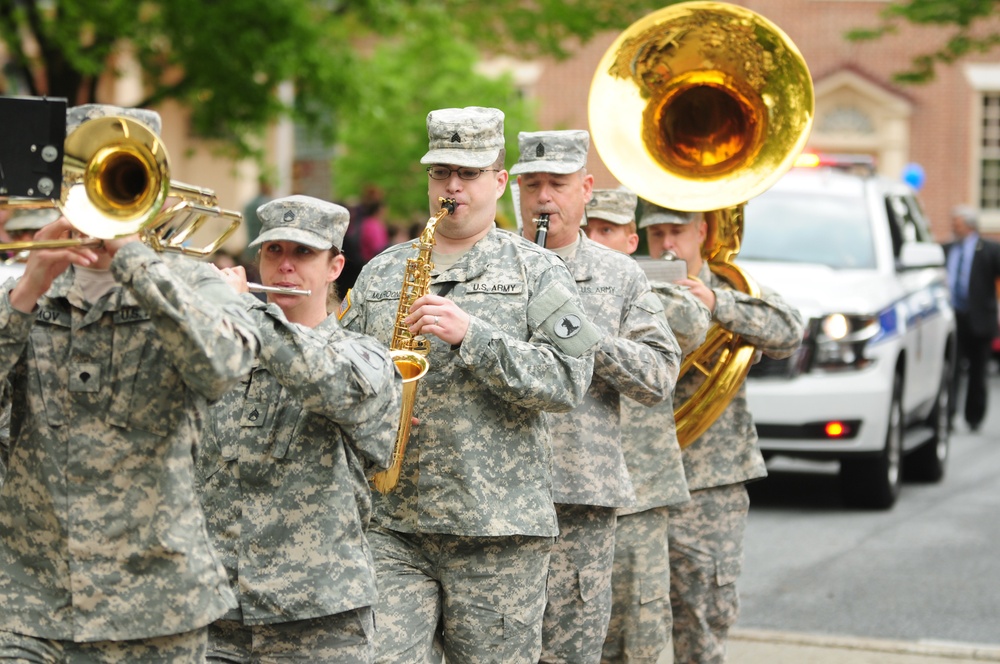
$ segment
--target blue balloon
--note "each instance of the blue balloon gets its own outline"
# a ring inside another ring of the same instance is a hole
[[[919,192],[924,185],[925,179],[925,173],[923,168],[920,164],[911,162],[904,167],[903,171],[902,180]]]

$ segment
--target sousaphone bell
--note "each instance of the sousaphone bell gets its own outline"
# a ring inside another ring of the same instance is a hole
[[[757,296],[760,289],[733,261],[740,249],[744,203],[771,187],[791,166],[807,141],[813,118],[814,101],[812,80],[804,59],[789,38],[769,20],[745,8],[721,2],[687,2],[667,6],[633,23],[615,40],[598,65],[588,96],[591,139],[611,174],[642,198],[666,208],[704,212],[710,230],[702,251],[712,271],[741,291]],[[694,369],[706,376],[696,393],[683,404],[674,405],[678,439],[683,448],[695,440],[720,416],[742,384],[757,351],[737,335],[713,324],[704,343],[682,362],[681,376]]]

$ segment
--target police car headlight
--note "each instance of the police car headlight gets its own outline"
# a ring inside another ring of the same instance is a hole
[[[828,370],[860,369],[869,365],[872,360],[865,355],[867,343],[880,332],[880,323],[878,318],[874,316],[848,315],[836,313],[825,316],[820,322],[816,343],[813,367]]]

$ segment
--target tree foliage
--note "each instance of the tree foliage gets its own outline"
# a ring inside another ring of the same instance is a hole
[[[336,103],[349,103],[343,81],[355,54],[343,46],[350,30],[349,22],[336,19],[318,3],[301,0],[242,0],[233,3],[214,0],[0,0],[0,37],[6,45],[13,67],[7,67],[8,89],[27,94],[66,97],[72,104],[98,102],[99,78],[134,57],[142,67],[148,96],[134,105],[151,106],[172,98],[191,108],[193,129],[198,135],[222,139],[239,157],[254,153],[254,140],[269,123],[286,112],[317,125],[322,115],[310,110]],[[276,94],[278,83],[293,80],[301,92],[294,106],[287,106]]]
[[[27,0],[0,0],[0,36],[10,60],[2,93],[67,97],[71,104],[98,102],[99,78],[134,56],[143,68],[148,96],[135,104],[147,107],[172,98],[191,108],[194,132],[205,137],[220,139],[238,158],[254,154],[255,139],[276,119],[287,114],[318,131],[324,141],[333,142],[338,119],[372,116],[360,101],[373,99],[365,89],[375,82],[357,72],[374,71],[374,65],[364,67],[364,46],[401,37],[412,44],[414,33],[425,33],[443,52],[448,44],[476,44],[477,52],[513,50],[525,57],[541,54],[565,55],[573,40],[584,41],[600,30],[622,27],[662,3],[654,0],[534,0],[530,3],[478,3],[462,0]],[[294,102],[283,101],[277,92],[282,82],[291,82],[295,88]],[[428,71],[438,66],[434,60],[422,59]],[[392,52],[409,57],[413,54],[398,48]],[[393,68],[382,64],[381,73]]]
[[[881,11],[881,24],[873,28],[856,29],[848,33],[847,38],[856,41],[876,39],[889,34],[897,34],[900,21],[922,26],[952,27],[952,31],[940,47],[917,56],[911,61],[910,68],[896,73],[894,79],[902,83],[921,83],[933,80],[936,66],[940,64],[948,65],[969,54],[988,52],[1000,43],[1000,32],[996,31],[997,24],[995,20],[1000,13],[1000,0],[907,0],[903,2],[892,2]],[[992,28],[977,29],[993,18]]]
[[[507,144],[516,146],[518,131],[533,128],[531,104],[517,97],[511,80],[486,78],[475,73],[476,51],[471,45],[441,40],[438,35],[424,31],[413,31],[392,42],[381,45],[353,71],[359,106],[365,113],[344,113],[339,121],[337,154],[332,165],[337,193],[346,196],[359,193],[369,184],[383,191],[391,219],[427,221],[427,175],[419,160],[427,149],[426,116],[433,109],[450,107],[489,106],[504,110]],[[387,169],[386,163],[398,164],[399,168]],[[516,151],[508,160],[517,158]]]

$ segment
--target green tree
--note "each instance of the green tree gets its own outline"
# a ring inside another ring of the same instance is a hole
[[[364,113],[345,113],[340,119],[338,148],[333,167],[335,189],[339,196],[348,198],[360,193],[366,185],[375,185],[383,192],[390,219],[424,221],[427,217],[427,175],[419,160],[427,149],[426,116],[429,111],[445,107],[488,106],[504,110],[507,144],[516,146],[518,131],[533,128],[532,106],[517,96],[513,83],[508,78],[492,79],[476,74],[474,68],[478,58],[476,49],[470,45],[443,39],[435,33],[416,31],[376,48],[372,56],[359,63],[352,86],[357,92],[357,106]],[[517,157],[515,149],[508,162]],[[387,164],[397,164],[397,168],[387,168]]]
[[[324,141],[333,142],[338,119],[372,116],[359,102],[371,80],[357,77],[363,56],[357,45],[392,39],[397,35],[422,31],[442,42],[474,44],[480,49],[513,50],[525,56],[546,53],[561,55],[576,41],[583,40],[602,30],[622,27],[662,3],[654,0],[534,0],[530,3],[478,3],[465,0],[81,0],[0,0],[0,37],[11,61],[5,76],[21,84],[6,86],[6,93],[67,97],[71,104],[103,101],[97,98],[99,78],[121,66],[124,57],[136,57],[144,72],[149,96],[136,105],[151,106],[172,98],[191,108],[194,131],[207,138],[217,138],[239,158],[254,154],[255,140],[273,120],[288,114],[315,130]],[[286,105],[276,92],[283,81],[294,84],[294,104]],[[437,63],[424,59],[431,70]]]
[[[254,139],[276,118],[287,112],[329,133],[330,128],[320,126],[325,115],[314,110],[335,103],[351,103],[344,97],[343,72],[350,71],[355,54],[343,46],[350,29],[349,20],[334,20],[320,3],[303,0],[242,0],[235,2],[196,0],[0,0],[0,34],[11,60],[6,75],[20,85],[8,85],[8,90],[34,95],[66,97],[71,105],[97,101],[98,84],[103,74],[115,75],[126,57],[135,57],[142,67],[149,96],[135,105],[152,106],[171,98],[191,108],[193,130],[204,137],[217,138],[239,158],[254,154]],[[294,107],[286,107],[275,92],[279,83],[293,80],[300,91]]]
[[[950,64],[964,56],[974,53],[985,53],[1000,44],[1000,32],[996,31],[996,18],[1000,13],[1000,0],[908,0],[904,2],[891,2],[881,12],[881,24],[873,28],[856,29],[848,33],[847,38],[856,41],[876,39],[888,34],[897,34],[900,21],[922,26],[952,27],[953,30],[940,47],[917,56],[911,61],[910,68],[896,73],[894,79],[902,83],[922,83],[933,79],[937,64]],[[991,19],[992,30],[985,25]]]

